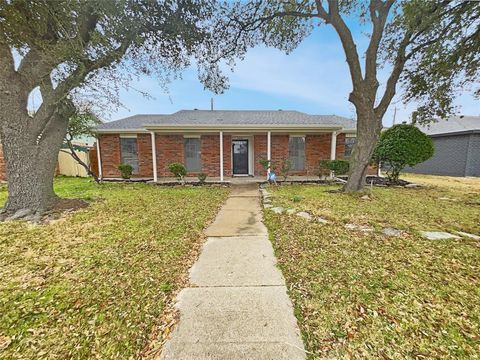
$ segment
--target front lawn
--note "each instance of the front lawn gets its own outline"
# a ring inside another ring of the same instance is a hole
[[[59,196],[93,200],[91,206],[71,214],[49,225],[35,226],[24,222],[0,223],[0,358],[100,358],[123,359],[136,357],[146,345],[148,337],[158,321],[166,302],[178,288],[203,239],[202,230],[213,217],[228,194],[228,189],[215,187],[180,187],[164,188],[141,184],[104,184],[99,186],[85,179],[60,178],[54,183]],[[0,206],[6,198],[6,188],[0,188]]]
[[[339,186],[281,186],[268,188],[273,196],[273,205],[305,211],[328,220],[329,224],[323,225],[314,221],[309,222],[295,215],[277,214],[265,209],[265,218],[280,266],[285,276],[310,358],[373,358],[377,359],[478,358],[480,353],[480,241],[464,238],[457,240],[426,240],[420,236],[419,231],[426,230],[459,231],[480,234],[480,199],[475,187],[465,186],[447,186],[448,181],[442,179],[435,187],[418,189],[390,188],[374,188],[368,200],[360,196],[327,192]],[[380,232],[384,227],[392,227],[404,231],[401,236],[388,237]],[[372,232],[345,229],[345,224],[365,225],[374,228]]]

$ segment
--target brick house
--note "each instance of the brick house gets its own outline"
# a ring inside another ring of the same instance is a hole
[[[196,176],[202,172],[221,181],[231,176],[266,176],[266,171],[260,164],[260,159],[270,159],[274,168],[279,168],[286,158],[292,162],[292,175],[303,176],[315,176],[318,168],[319,161],[323,159],[342,159],[349,156],[355,139],[356,124],[353,120],[333,115],[310,115],[296,111],[254,111],[182,110],[170,115],[136,115],[115,121],[102,124],[97,127],[97,147],[100,176],[104,178],[119,178],[118,165],[122,163],[130,164],[134,169],[134,177],[157,180],[172,176],[167,166],[175,161],[185,164],[189,176]]]

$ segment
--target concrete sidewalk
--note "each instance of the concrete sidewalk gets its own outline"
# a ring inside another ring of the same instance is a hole
[[[261,210],[259,193],[257,184],[250,184],[245,186],[236,186],[214,222],[206,231],[208,238],[198,260],[190,270],[190,287],[181,291],[177,298],[177,307],[180,313],[180,320],[170,338],[164,346],[160,359],[305,359],[305,353],[290,300],[287,296],[285,282],[281,273],[275,265],[276,261],[266,228],[261,221]]]

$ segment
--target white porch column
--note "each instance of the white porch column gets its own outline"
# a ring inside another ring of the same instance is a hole
[[[219,132],[220,144],[220,181],[223,182],[224,180],[224,168],[223,149],[223,131],[221,131]]]
[[[101,159],[100,148],[99,141],[100,143],[100,139],[97,135],[96,147],[97,151],[98,173],[99,171],[98,176],[101,181],[103,178],[102,166]]]
[[[151,133],[152,150],[152,154],[153,172],[154,182],[157,182],[158,178],[157,173],[157,163],[156,148],[155,133],[153,130]]]
[[[269,130],[267,133],[267,159],[269,162],[269,166],[267,170],[267,180],[268,178],[268,174],[270,173],[270,169],[271,153],[271,133]]]
[[[335,160],[336,158],[336,149],[337,137],[337,133],[335,130],[333,133],[332,131],[331,148],[331,160]]]

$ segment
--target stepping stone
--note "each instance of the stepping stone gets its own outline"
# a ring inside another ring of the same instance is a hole
[[[405,185],[405,188],[416,188],[421,187],[421,185],[413,183]]]
[[[446,201],[457,201],[457,199],[450,198],[446,197],[442,197],[438,198],[439,200]]]
[[[264,204],[264,208],[268,208],[266,209],[271,208],[274,206],[271,204]]]
[[[267,198],[263,200],[263,203],[266,204],[271,204],[271,199]]]
[[[358,226],[354,224],[352,224],[348,223],[350,224],[345,224],[345,226],[344,227],[349,230],[357,230],[358,228]]]
[[[323,218],[319,217],[317,219],[318,224],[319,223],[324,224],[328,224],[329,222],[329,221]]]
[[[373,228],[369,226],[365,225],[347,224],[344,227],[349,230],[357,230],[363,232],[373,232]]]
[[[362,226],[359,226],[359,230],[362,232],[372,232],[375,230],[372,227],[364,225],[360,225]]]
[[[480,240],[480,236],[473,234],[460,231],[455,231],[455,233],[461,236],[470,238],[476,240]]]
[[[287,209],[286,212],[287,215],[292,215],[296,213],[296,210],[294,209]]]
[[[460,237],[456,235],[447,232],[433,231],[420,231],[420,234],[425,238],[429,240],[433,240],[452,239],[460,239]]]
[[[389,227],[382,229],[382,233],[387,236],[400,236],[402,233],[402,231],[398,229]]]
[[[282,214],[284,212],[284,208],[282,207],[274,207],[270,208],[270,210],[277,214]]]
[[[296,215],[303,218],[307,220],[312,220],[312,216],[309,213],[305,212],[298,212]]]

